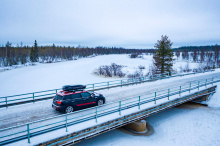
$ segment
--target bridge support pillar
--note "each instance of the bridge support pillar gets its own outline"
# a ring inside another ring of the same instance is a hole
[[[147,132],[146,124],[146,120],[144,119],[137,121],[129,124],[125,126],[126,128],[134,132],[140,133]]]

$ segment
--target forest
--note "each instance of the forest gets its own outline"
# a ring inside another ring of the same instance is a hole
[[[33,46],[27,46],[20,45],[14,46],[8,41],[5,46],[0,47],[0,67],[4,67],[16,65],[23,65],[23,64],[36,62],[43,63],[50,63],[63,61],[70,60],[75,60],[79,58],[86,57],[90,57],[98,55],[119,54],[133,54],[133,56],[137,56],[137,54],[148,53],[152,55],[157,49],[128,49],[120,47],[105,47],[101,46],[95,47],[80,47],[82,46],[74,47],[58,46],[54,44],[53,45],[41,46],[38,45],[36,39]],[[182,59],[188,60],[190,54],[192,57],[194,62],[203,61],[207,58],[214,58],[216,63],[219,58],[219,53],[220,45],[214,45],[212,46],[188,46],[171,49],[176,53],[173,54],[177,56],[177,60],[182,53]]]
[[[39,46],[38,47],[37,42],[36,40],[33,46],[26,46],[18,45],[15,47],[9,42],[7,42],[5,46],[1,47],[0,48],[0,67],[4,67],[9,66],[22,64],[36,62],[45,63],[49,63],[62,61],[69,60],[75,60],[79,58],[93,56],[98,55],[119,54],[130,54],[135,53],[139,54],[146,53],[153,53],[155,49],[128,49],[120,47],[121,48],[113,47],[105,47],[101,46],[95,47],[82,47],[80,46],[76,47],[56,46],[55,44],[46,46]]]

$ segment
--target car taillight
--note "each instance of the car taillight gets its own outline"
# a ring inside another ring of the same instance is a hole
[[[61,104],[61,101],[57,101],[57,104]]]

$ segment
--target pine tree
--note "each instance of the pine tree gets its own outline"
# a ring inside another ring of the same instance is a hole
[[[171,74],[173,63],[173,53],[171,49],[172,44],[173,44],[169,38],[168,40],[168,36],[165,35],[164,37],[162,34],[161,39],[162,40],[158,40],[154,47],[158,50],[154,53],[153,57],[154,61],[154,64],[156,68],[156,73],[161,73],[161,74],[165,72],[169,72],[170,76]]]

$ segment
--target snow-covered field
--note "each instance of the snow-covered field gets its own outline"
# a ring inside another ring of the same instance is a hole
[[[127,73],[132,73],[136,71],[140,65],[145,66],[145,70],[143,70],[144,73],[148,72],[149,68],[152,63],[152,55],[144,55],[144,58],[138,58],[132,59],[127,56],[129,55],[102,55],[104,56],[99,56],[92,58],[85,58],[77,60],[71,61],[63,62],[48,64],[38,64],[35,66],[29,66],[6,71],[0,73],[0,97],[5,96],[20,94],[32,92],[41,91],[60,88],[64,85],[73,84],[87,84],[100,82],[114,80],[117,78],[108,78],[97,76],[93,74],[94,69],[95,69],[102,65],[109,65],[112,63],[114,63],[125,66],[122,70]],[[179,70],[179,67],[182,66],[184,67],[187,63],[183,61],[177,61],[174,65],[174,69]],[[190,68],[196,67],[196,63],[190,63]]]
[[[220,145],[220,97],[220,84],[218,84],[217,92],[208,103],[209,107],[199,107],[190,105],[182,106],[168,110],[147,118],[147,122],[153,127],[154,133],[149,136],[133,136],[118,130],[115,130],[80,143],[77,145]],[[107,78],[96,76],[92,74],[93,70],[101,65],[109,65],[112,63],[120,64],[126,66],[123,71],[134,72],[141,65],[145,66],[147,72],[152,61],[152,56],[144,56],[144,59],[139,58],[131,59],[126,55],[106,55],[93,58],[87,58],[71,61],[49,64],[37,64],[37,66],[30,66],[2,72],[0,72],[0,97],[8,95],[22,94],[23,93],[59,88],[67,84],[86,84],[111,80],[115,80],[117,78]],[[181,79],[180,77],[158,81],[152,83],[148,83],[120,88],[111,89],[102,91],[103,94],[107,96],[109,102],[125,97],[129,97],[143,94],[151,90],[156,90],[170,87],[170,86],[189,83],[192,80],[203,78],[211,77],[211,75],[219,73],[219,69],[214,73],[209,73],[187,76]],[[42,113],[43,118],[57,113],[51,108],[51,100],[10,107],[7,109],[1,109],[1,123],[13,124],[13,119],[15,123],[26,122],[33,118],[33,120]],[[178,69],[181,66],[188,64],[182,61],[179,61],[174,64],[174,68]],[[192,62],[189,68],[193,68],[198,65]],[[140,93],[144,88],[147,90]],[[138,93],[133,92],[138,89]]]

